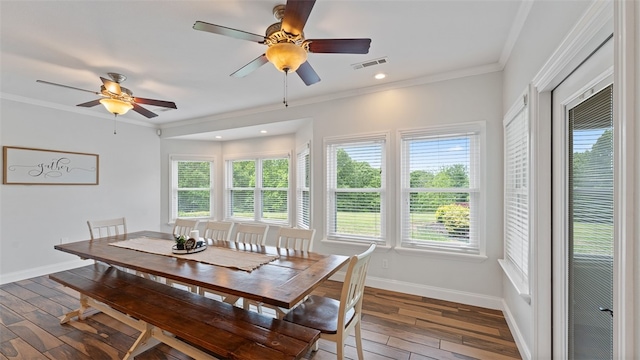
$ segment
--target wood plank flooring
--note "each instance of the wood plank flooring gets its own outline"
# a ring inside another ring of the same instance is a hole
[[[366,288],[364,304],[364,316],[362,321],[364,353],[367,360],[397,359],[408,360],[441,359],[521,359],[519,353],[501,312],[488,309],[371,288]],[[137,331],[101,313],[97,313],[82,321],[74,320],[64,325],[59,325],[59,317],[78,307],[78,294],[43,276],[0,286],[0,360],[11,359],[53,359],[57,360],[96,359],[121,359],[138,335]],[[182,360],[191,358],[165,345],[159,345],[137,356],[137,360]],[[321,339],[319,351],[307,353],[306,358],[315,360],[336,359],[335,344]],[[316,290],[315,294],[339,298],[341,283],[329,281]],[[347,358],[356,359],[355,339],[351,336],[344,351]]]

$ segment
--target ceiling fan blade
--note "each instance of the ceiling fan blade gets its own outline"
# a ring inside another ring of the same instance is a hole
[[[338,53],[361,54],[367,54],[369,51],[371,39],[361,38],[356,39],[313,39],[307,40],[310,42],[309,47],[309,51],[313,53]]]
[[[285,12],[282,21],[282,30],[293,35],[298,35],[303,33],[303,29],[312,10],[316,0],[288,0],[285,7]]]
[[[142,104],[152,105],[161,107],[177,109],[177,107],[175,103],[170,101],[157,100],[144,98],[134,97],[133,100],[135,103]]]
[[[307,86],[314,84],[320,81],[320,79],[318,75],[309,63],[308,61],[300,65],[296,72]]]
[[[230,75],[231,76],[240,78],[245,76],[249,74],[268,62],[265,54],[261,55],[247,64]]]
[[[95,91],[87,90],[75,87],[59,84],[46,81],[42,80],[36,80],[36,82],[37,82],[50,85],[62,87],[77,90],[92,93],[98,95],[100,95],[100,93]]]
[[[76,106],[85,107],[91,107],[95,106],[100,105],[100,100],[102,99],[98,99],[96,100],[90,101],[85,103],[79,104]]]
[[[133,110],[144,116],[148,118],[152,118],[158,116],[158,115],[146,109],[134,102],[133,104],[132,102],[133,107],[132,111]]]
[[[119,84],[118,83],[108,79],[101,77],[100,77],[106,89],[110,92],[114,94],[120,94],[121,92],[121,88]]]
[[[231,37],[243,40],[246,40],[260,43],[264,43],[265,38],[263,35],[259,35],[235,29],[213,24],[208,23],[200,21],[196,21],[194,25],[193,24],[193,29],[198,30],[209,32],[217,34]]]

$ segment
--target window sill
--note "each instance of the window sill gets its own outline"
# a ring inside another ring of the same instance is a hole
[[[241,218],[236,218],[230,217],[232,218],[226,218],[222,221],[232,222],[236,224],[253,224],[264,225],[284,227],[291,227],[291,224],[288,222],[275,221],[267,220],[260,220]]]
[[[518,293],[527,303],[531,304],[531,298],[528,283],[522,279],[522,278],[513,267],[513,265],[508,261],[503,259],[499,259],[498,262],[503,270],[505,274],[512,284]]]
[[[436,250],[401,247],[395,247],[394,250],[400,254],[411,255],[417,255],[437,258],[440,259],[447,259],[463,261],[474,262],[482,262],[488,259],[487,255],[450,252]]]
[[[211,217],[205,216],[203,217],[189,217],[181,218],[179,219],[193,220],[197,220],[201,222],[209,220],[213,220],[213,218]],[[175,218],[170,220],[167,223],[167,225],[172,226],[176,225],[175,224],[176,219]]]
[[[385,244],[384,245],[380,243],[374,241],[368,242],[336,240],[330,239],[322,239],[321,242],[331,245],[349,246],[356,247],[360,247],[365,249],[369,247],[371,243],[377,243],[376,250],[388,250],[393,249],[389,245]]]

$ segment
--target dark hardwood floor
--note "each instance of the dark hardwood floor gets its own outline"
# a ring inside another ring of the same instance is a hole
[[[371,288],[367,288],[364,303],[364,315],[362,323],[365,358],[369,360],[388,359],[422,360],[429,359],[521,359],[501,311],[493,310]],[[121,359],[137,337],[137,331],[101,313],[97,313],[82,321],[74,320],[64,325],[58,324],[60,316],[78,307],[77,293],[43,276],[0,286],[0,360],[7,359]],[[136,357],[139,360],[166,359],[171,360],[190,358],[166,345],[159,345]],[[335,344],[321,339],[319,351],[307,353],[306,358],[316,360],[335,359]],[[317,294],[338,298],[342,284],[329,281],[316,291]],[[357,359],[354,336],[349,339],[345,352],[348,358]]]

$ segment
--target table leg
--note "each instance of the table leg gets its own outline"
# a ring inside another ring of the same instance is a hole
[[[127,352],[123,358],[123,360],[127,360],[134,357],[132,355],[137,348],[142,344],[144,344],[150,339],[153,334],[153,329],[154,327],[147,323],[140,320],[139,324],[143,326],[141,333],[129,350]]]
[[[88,298],[84,295],[80,293],[80,306],[79,308],[68,313],[64,315],[64,317],[60,320],[60,324],[64,324],[70,321],[72,318],[77,316],[79,320],[83,320],[83,313],[90,307],[88,302]]]

